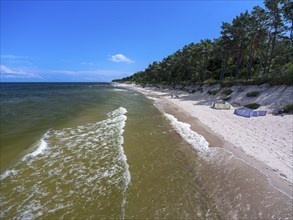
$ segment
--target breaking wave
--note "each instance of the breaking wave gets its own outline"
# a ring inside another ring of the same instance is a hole
[[[206,153],[210,152],[209,144],[205,139],[204,137],[191,130],[190,125],[186,123],[178,121],[177,118],[176,118],[172,115],[165,113],[166,118],[170,121],[171,124],[179,135],[191,145],[198,151],[202,153]]]
[[[121,107],[109,113],[106,119],[96,123],[92,123],[72,128],[67,128],[60,130],[49,130],[40,141],[39,147],[33,152],[27,155],[9,170],[5,171],[0,177],[1,181],[1,202],[0,206],[1,210],[0,218],[33,219],[38,217],[47,218],[53,217],[70,218],[74,217],[78,218],[85,215],[91,218],[96,218],[109,215],[106,211],[111,213],[113,218],[124,218],[124,206],[126,202],[126,191],[130,183],[131,179],[127,158],[124,152],[123,145],[124,140],[123,135],[125,125],[127,118],[125,108]],[[95,213],[87,213],[86,209],[93,210],[93,207],[101,212]]]

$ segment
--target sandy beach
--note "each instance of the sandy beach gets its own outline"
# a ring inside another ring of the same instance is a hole
[[[209,147],[220,147],[232,152],[238,158],[244,161],[252,167],[258,170],[267,176],[270,183],[280,191],[292,198],[293,196],[292,192],[293,172],[293,115],[274,116],[270,113],[277,103],[289,102],[292,94],[292,88],[272,88],[273,92],[266,87],[249,89],[263,89],[262,97],[255,98],[262,104],[261,109],[267,110],[268,114],[264,117],[257,117],[247,118],[238,116],[233,113],[235,109],[225,110],[218,110],[211,108],[212,101],[220,97],[212,97],[207,94],[199,94],[201,93],[192,94],[176,90],[164,89],[144,88],[134,85],[127,85],[123,84],[122,86],[141,92],[148,98],[153,100],[155,105],[162,111],[170,114],[174,116],[180,121],[190,124],[192,130],[203,136],[209,143]],[[234,99],[241,103],[247,101],[243,94],[237,94]],[[178,94],[178,98],[171,98],[171,94]]]

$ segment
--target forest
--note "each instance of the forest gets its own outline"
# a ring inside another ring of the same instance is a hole
[[[293,2],[290,0],[264,0],[264,8],[256,5],[250,13],[246,11],[235,17],[231,23],[226,22],[222,22],[220,37],[215,39],[204,39],[197,43],[191,43],[178,50],[160,61],[155,61],[149,65],[144,71],[139,71],[128,77],[114,81],[122,82],[147,83],[182,84],[224,82],[268,82],[278,84],[282,84],[293,85]]]

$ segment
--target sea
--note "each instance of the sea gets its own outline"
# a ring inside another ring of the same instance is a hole
[[[292,218],[292,200],[269,184],[264,174],[253,171],[249,165],[238,159],[231,153],[219,148],[210,148],[208,143],[202,136],[191,130],[189,125],[179,121],[172,115],[159,111],[152,100],[135,91],[119,87],[110,83],[1,83],[0,96],[1,132],[0,219],[240,219],[259,219]]]

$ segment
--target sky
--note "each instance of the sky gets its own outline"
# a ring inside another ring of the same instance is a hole
[[[263,7],[263,2],[259,0],[230,0],[222,1],[218,0],[168,1],[157,1],[153,0],[145,1],[68,1],[39,1],[35,0],[29,1],[1,0],[1,71],[0,78],[1,82],[106,82],[131,75],[136,72],[144,70],[150,63],[161,60],[186,45],[193,42],[197,43],[202,39],[214,39],[220,36],[222,22],[229,22],[242,12],[249,11],[256,5]]]

